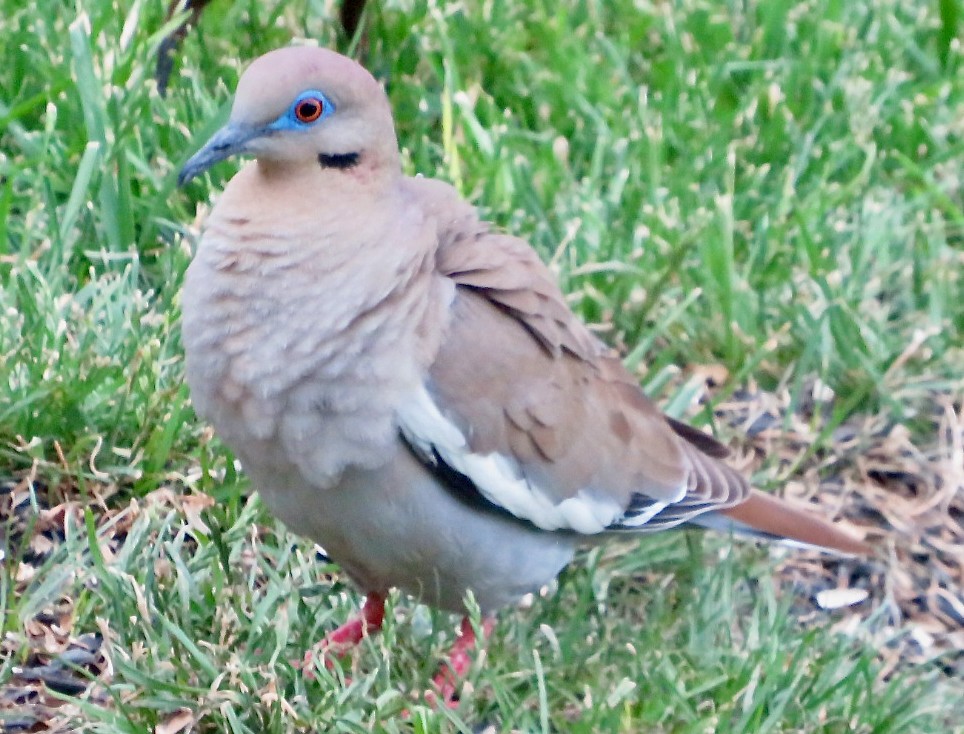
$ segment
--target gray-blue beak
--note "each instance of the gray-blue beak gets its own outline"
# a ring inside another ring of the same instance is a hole
[[[247,143],[253,139],[259,137],[266,132],[262,129],[255,129],[229,123],[213,135],[204,146],[187,161],[178,176],[177,182],[178,186],[182,186],[208,169],[213,165],[232,156],[245,153]]]

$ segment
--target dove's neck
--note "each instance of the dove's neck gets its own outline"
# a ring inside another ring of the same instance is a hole
[[[392,215],[400,196],[402,176],[398,170],[369,164],[365,159],[350,167],[325,169],[319,164],[306,163],[299,166],[272,164],[262,161],[250,162],[231,180],[219,199],[207,223],[208,229],[225,225],[258,227],[264,234],[299,237],[298,226],[307,226],[316,232],[331,233],[356,230],[357,221],[367,221],[379,224]],[[325,241],[328,248],[337,242]]]
[[[429,278],[433,269],[436,243],[434,224],[406,200],[405,189],[389,180],[379,181],[377,186],[364,186],[342,173],[279,181],[265,175],[255,163],[244,168],[230,183],[208,219],[194,268],[207,271],[211,289],[230,307],[237,310],[230,323],[276,321],[290,330],[289,337],[316,342],[348,332],[360,316],[377,321],[408,305],[402,296]],[[381,315],[378,307],[390,300],[396,305]]]

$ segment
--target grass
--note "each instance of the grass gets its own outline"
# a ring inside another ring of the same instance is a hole
[[[40,0],[32,5],[0,0],[0,383],[0,472],[18,509],[2,519],[0,686],[46,649],[34,634],[37,615],[56,609],[66,637],[99,631],[110,666],[96,686],[58,710],[69,731],[141,732],[184,715],[195,731],[468,731],[486,721],[505,731],[795,731],[930,732],[961,726],[950,685],[935,666],[906,666],[884,673],[873,635],[842,635],[837,615],[801,624],[792,591],[770,583],[771,560],[747,548],[707,565],[725,542],[674,534],[604,553],[595,550],[563,576],[558,593],[504,614],[484,664],[472,673],[473,692],[458,712],[433,712],[413,703],[452,635],[452,620],[398,597],[386,631],[341,670],[311,682],[289,664],[359,603],[340,575],[267,517],[235,471],[232,458],[194,417],[182,378],[177,295],[202,213],[234,169],[227,163],[181,192],[174,187],[178,167],[222,120],[241,69],[261,52],[303,37],[344,49],[330,1],[217,1],[185,44],[167,99],[158,97],[152,79],[155,49],[165,29],[161,0]],[[787,395],[789,415],[804,416],[818,436],[808,455],[835,456],[835,428],[866,416],[906,428],[920,447],[935,444],[935,404],[959,405],[964,388],[964,205],[960,193],[964,114],[959,3],[815,0],[793,4],[685,0],[675,3],[565,1],[528,3],[377,2],[368,10],[366,66],[388,82],[406,169],[450,180],[500,226],[528,238],[558,273],[575,309],[627,355],[646,388],[677,412],[692,411],[704,383],[677,376],[676,365],[712,365],[721,376],[714,397],[721,401],[750,383]],[[69,505],[52,548],[41,547],[45,506]],[[755,478],[764,487],[788,478],[786,464],[764,461]],[[826,386],[827,410],[808,413],[815,384]]]

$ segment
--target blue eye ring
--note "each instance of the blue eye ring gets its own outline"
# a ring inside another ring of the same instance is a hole
[[[316,90],[308,90],[298,95],[285,116],[278,121],[281,127],[302,128],[310,126],[331,115],[335,110],[335,106],[326,95]]]
[[[309,124],[317,121],[323,115],[326,106],[323,99],[318,97],[308,96],[296,102],[292,109],[292,113],[298,122],[305,124]]]

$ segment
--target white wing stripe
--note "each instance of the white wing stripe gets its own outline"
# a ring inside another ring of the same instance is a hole
[[[647,523],[664,509],[672,503],[666,502],[654,502],[643,511],[636,513],[629,517],[624,517],[619,523],[620,526],[625,528],[640,527]]]
[[[584,534],[595,534],[604,531],[624,514],[624,509],[615,501],[602,498],[587,490],[581,490],[574,496],[557,503],[552,501],[546,493],[529,481],[513,459],[497,453],[484,455],[471,452],[465,437],[455,424],[443,415],[425,388],[421,387],[416,394],[399,406],[397,413],[400,428],[406,439],[427,456],[431,456],[434,449],[449,466],[468,477],[487,499],[518,517],[524,519],[545,530],[571,530]]]

